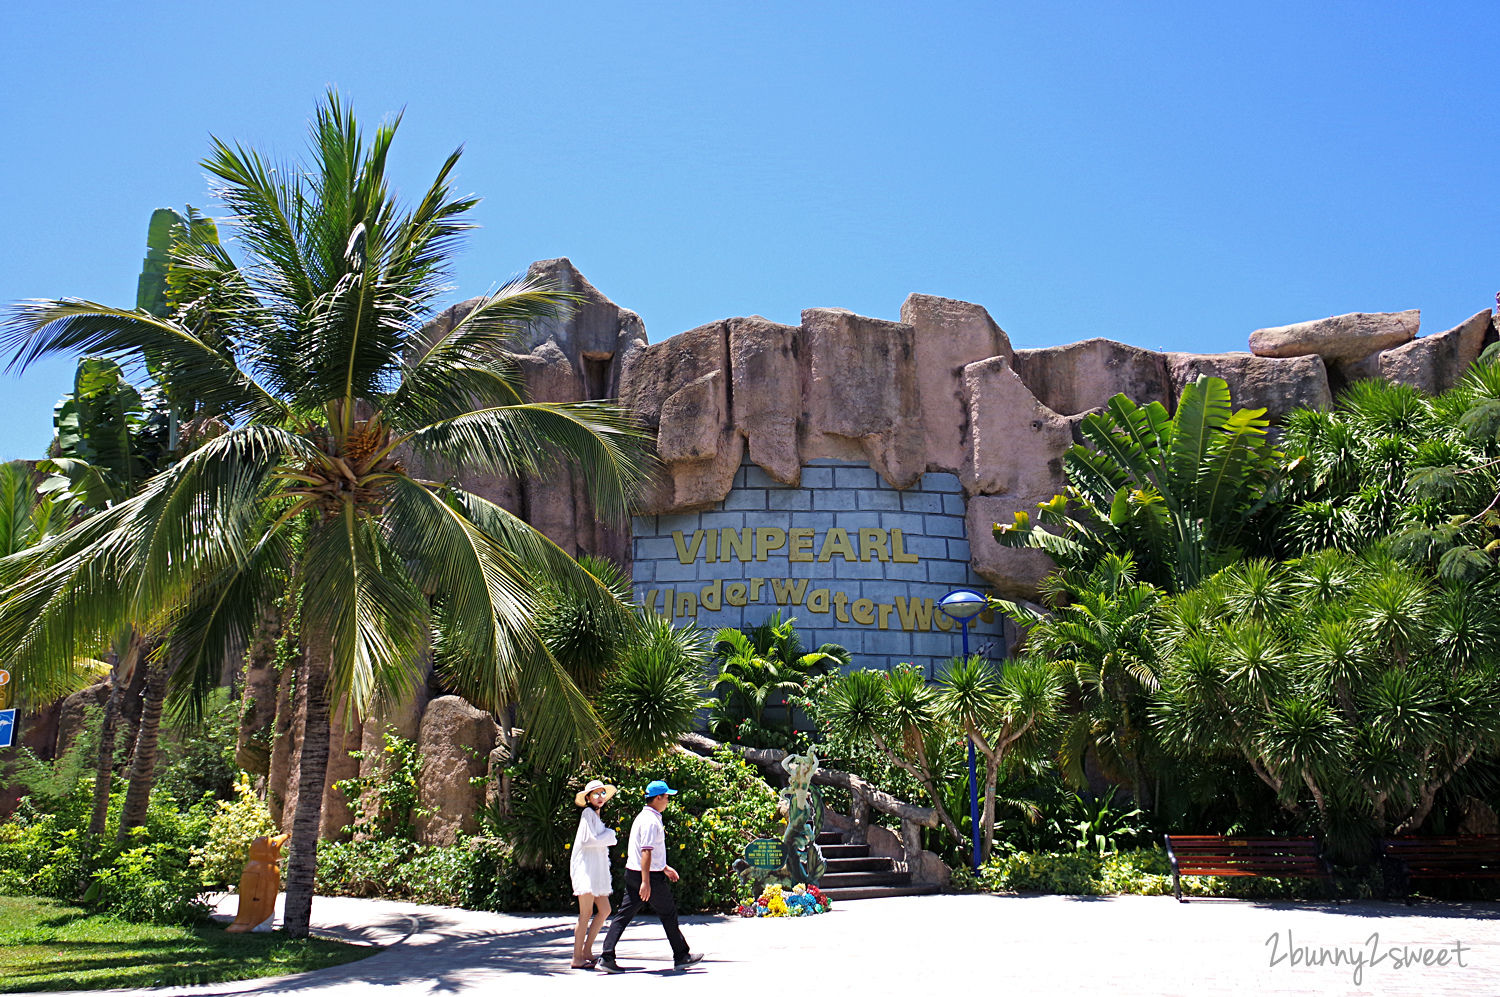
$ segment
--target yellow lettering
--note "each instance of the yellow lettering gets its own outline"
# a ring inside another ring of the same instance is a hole
[[[703,609],[712,612],[718,612],[721,608],[722,588],[723,584],[722,580],[717,580],[705,586],[700,591],[700,604]]]
[[[873,555],[881,561],[890,561],[890,556],[887,549],[887,534],[885,530],[876,528],[861,528],[858,532],[859,539],[860,561],[868,563]]]
[[[736,530],[729,528],[725,528],[720,531],[721,539],[721,561],[729,561],[729,552],[733,553],[739,561],[746,562],[752,560],[753,530],[748,527],[742,530]],[[728,547],[728,553],[723,549]]]
[[[902,629],[906,631],[930,631],[934,607],[933,599],[917,599],[909,600],[904,597],[895,597],[895,605]]]
[[[771,579],[771,587],[777,605],[801,605],[809,580],[805,579]]]
[[[675,601],[675,616],[684,618],[691,617],[696,617],[698,608],[696,594],[689,592],[676,594]]]
[[[835,616],[838,622],[848,623],[850,620],[846,613],[846,607],[848,600],[848,594],[842,591],[840,591],[834,594],[834,604]]]
[[[776,527],[760,527],[755,529],[755,560],[760,561],[766,560],[768,554],[781,549],[785,546],[787,537],[786,531]]]
[[[855,601],[850,608],[850,614],[854,622],[864,625],[874,624],[875,618],[874,611],[876,606],[872,600],[862,598]]]
[[[764,579],[758,578],[752,578],[750,581],[750,601],[755,602],[760,601],[761,596],[760,594],[764,584]]]
[[[691,549],[687,544],[682,531],[673,531],[673,538],[679,562],[683,564],[693,563],[704,540],[704,531],[700,529],[693,532]]]
[[[847,531],[842,528],[833,527],[828,531],[817,558],[818,562],[825,562],[830,560],[832,554],[837,553],[842,555],[846,561],[852,562],[857,560],[854,548],[848,537]]]
[[[946,632],[951,631],[955,624],[953,620],[945,614],[939,611],[934,615],[934,621],[939,629]]]
[[[741,582],[732,582],[725,587],[724,600],[726,604],[736,607],[742,607],[746,605],[747,584]]]
[[[825,588],[813,590],[807,597],[806,608],[811,612],[827,614],[830,607],[830,591]]]
[[[789,561],[798,562],[812,562],[814,558],[812,551],[814,532],[813,528],[793,528],[787,531],[790,540],[789,555]]]
[[[904,549],[903,534],[901,529],[891,529],[890,534],[891,540],[892,560],[896,563],[917,563],[919,559],[916,554],[908,554]]]
[[[890,604],[880,604],[878,608],[879,610],[879,616],[878,629],[887,631],[890,614],[894,611],[894,606]]]
[[[648,615],[655,615],[655,606],[658,594],[658,590],[652,590],[646,591],[642,607]]]
[[[718,557],[719,541],[719,531],[715,529],[706,530],[705,561],[709,563],[713,563],[720,559]]]

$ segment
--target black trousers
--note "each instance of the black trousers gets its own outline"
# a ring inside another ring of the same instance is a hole
[[[627,869],[625,875],[625,888],[623,901],[615,911],[601,949],[601,955],[609,960],[615,958],[615,949],[625,929],[644,906],[648,906],[659,916],[670,944],[674,961],[679,961],[689,954],[689,947],[679,928],[677,906],[670,882],[663,871],[651,872],[650,900],[642,900],[639,894],[642,878],[642,872]]]

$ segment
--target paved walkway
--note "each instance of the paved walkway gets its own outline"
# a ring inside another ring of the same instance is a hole
[[[633,923],[619,949],[619,960],[637,971],[614,976],[569,969],[573,920],[555,915],[506,915],[385,901],[319,897],[314,903],[314,924],[329,934],[389,946],[369,959],[296,977],[160,991],[120,991],[147,994],[304,994],[327,997],[481,994],[609,995],[726,994],[906,994],[940,997],[934,990],[972,983],[1000,997],[1054,995],[1382,994],[1481,997],[1500,995],[1500,904],[1298,904],[1208,900],[1181,904],[1169,897],[1070,898],[1066,897],[926,896],[850,902],[818,917],[798,919],[686,918],[684,934],[707,959],[689,971],[674,972],[658,922],[646,918]],[[1331,959],[1339,951],[1342,965],[1306,965],[1307,957]],[[1357,975],[1351,959],[1373,957]],[[221,904],[221,912],[233,913],[233,899]],[[1400,965],[1413,952],[1416,963]]]

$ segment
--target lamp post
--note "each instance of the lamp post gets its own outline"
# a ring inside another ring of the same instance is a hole
[[[969,655],[968,624],[988,606],[988,600],[980,593],[967,589],[958,589],[947,594],[937,604],[940,611],[961,625],[963,654],[966,659]],[[980,849],[978,807],[978,790],[974,739],[968,737],[968,764],[970,797],[972,853],[972,868],[977,871],[980,865]]]

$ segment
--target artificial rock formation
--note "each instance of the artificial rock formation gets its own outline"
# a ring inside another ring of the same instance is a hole
[[[441,845],[454,844],[459,832],[472,833],[477,829],[474,815],[483,801],[484,788],[474,782],[487,774],[489,755],[496,745],[500,730],[492,717],[456,696],[442,696],[428,703],[421,720],[419,743],[423,764],[419,785],[419,800],[427,815],[418,818],[417,830],[424,842]]]
[[[1250,337],[1250,349],[1256,356],[1279,358],[1316,355],[1331,363],[1348,363],[1358,361],[1369,355],[1410,341],[1417,336],[1421,312],[1415,309],[1396,313],[1352,313],[1289,325],[1255,330]]]
[[[704,509],[726,498],[746,458],[778,484],[796,485],[811,459],[865,462],[894,488],[906,488],[927,472],[954,473],[963,487],[971,567],[1003,596],[1030,598],[1051,564],[1040,552],[1003,548],[991,541],[991,527],[1050,497],[1064,487],[1064,456],[1078,439],[1079,422],[1117,393],[1172,408],[1183,386],[1203,374],[1225,378],[1239,407],[1262,407],[1277,422],[1298,406],[1327,407],[1344,384],[1363,377],[1380,377],[1436,392],[1453,385],[1497,330],[1486,311],[1437,336],[1418,337],[1418,312],[1345,315],[1254,332],[1249,353],[1161,353],[1103,339],[1040,349],[1014,350],[1006,333],[981,305],[922,294],[907,297],[895,322],[833,308],[807,309],[793,326],[756,316],[727,318],[648,344],[641,319],[601,294],[565,259],[534,263],[527,275],[575,296],[574,308],[524,330],[514,347],[531,396],[551,403],[615,397],[655,434],[661,470],[637,508],[645,516]],[[471,782],[507,756],[494,718],[451,695],[428,701],[425,685],[410,702],[379,705],[368,719],[335,725],[334,754],[361,746],[367,754],[361,765],[331,764],[330,773],[373,775],[385,726],[419,740],[425,763],[420,798],[434,812],[420,823],[424,841],[451,842],[460,830],[471,830],[485,790]],[[629,567],[628,525],[599,523],[580,483],[564,469],[516,480],[474,468],[412,466],[425,477],[453,480],[527,519],[569,552],[605,554]],[[297,740],[287,668],[277,692],[277,734],[267,763],[272,815],[295,805]],[[429,342],[453,329],[478,300],[455,305],[426,327]],[[351,818],[345,800],[325,790],[325,835]],[[73,735],[85,696],[60,709],[58,742]],[[256,703],[270,699],[268,675],[254,676]]]

